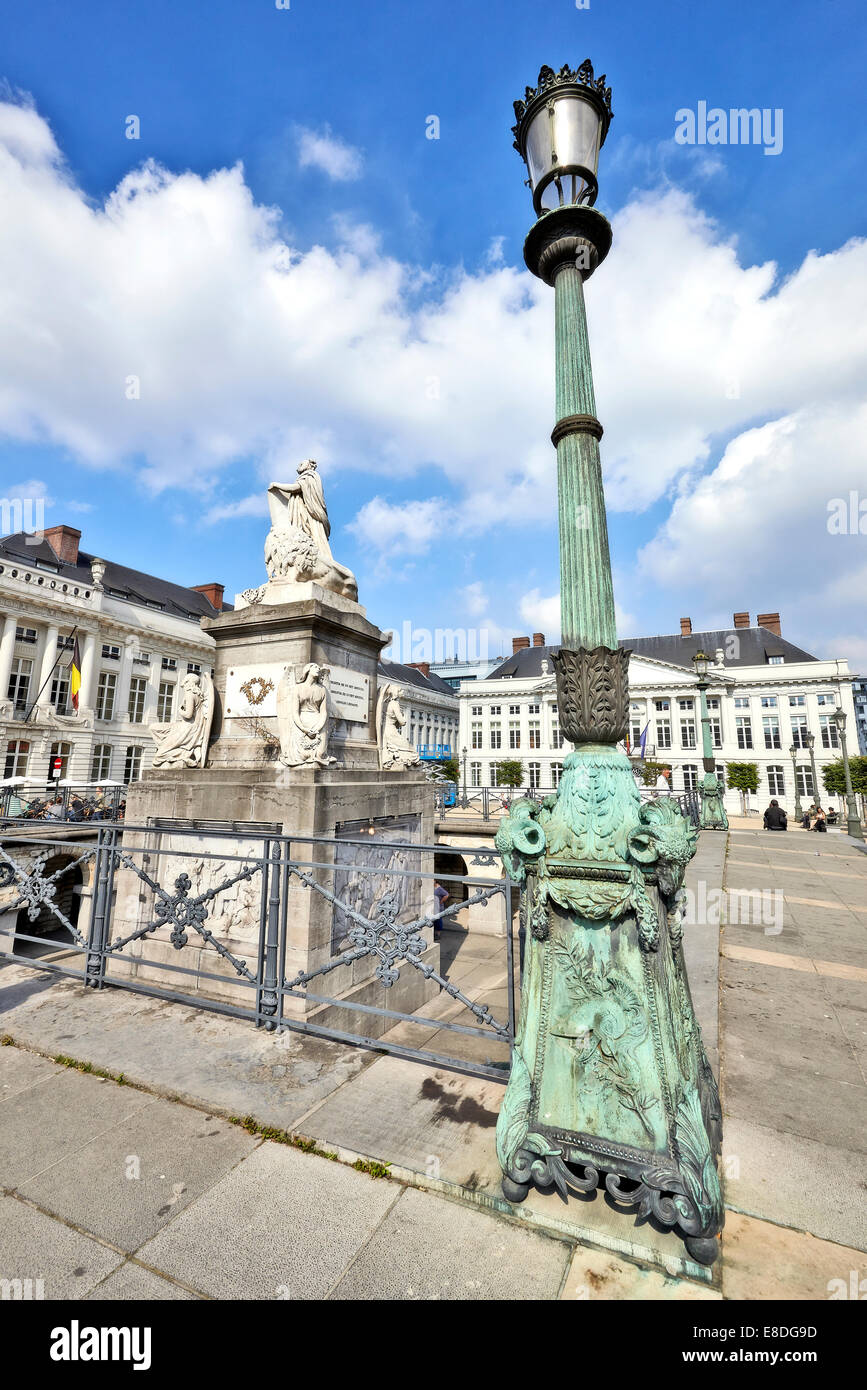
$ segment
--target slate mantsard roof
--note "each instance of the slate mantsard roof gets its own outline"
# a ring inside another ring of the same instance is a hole
[[[620,639],[618,645],[635,654],[691,670],[694,654],[703,649],[712,659],[719,648],[725,652],[725,668],[769,665],[771,657],[783,657],[785,664],[817,661],[815,657],[764,627],[751,627],[690,633],[686,636],[676,634]],[[491,672],[487,679],[530,678],[543,675],[541,660],[548,660],[548,674],[554,675],[551,653],[558,650],[557,646],[532,646],[520,649],[507,658]]]
[[[412,685],[438,695],[445,695],[457,700],[457,691],[434,673],[427,675],[417,668],[380,658],[379,671],[388,679],[396,683]]]
[[[144,607],[158,608],[171,616],[198,622],[202,616],[214,617],[217,611],[203,593],[107,560],[102,588],[110,595]],[[77,563],[61,561],[47,540],[43,539],[36,544],[28,543],[32,538],[21,532],[0,539],[0,560],[19,561],[59,575],[70,584],[93,589],[93,580],[90,565],[95,556],[79,550]],[[223,608],[232,608],[228,603]]]

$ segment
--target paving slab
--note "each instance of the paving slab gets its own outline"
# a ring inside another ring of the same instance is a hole
[[[43,1208],[131,1253],[228,1172],[260,1143],[228,1121],[167,1101],[148,1098],[152,1103],[52,1165],[37,1176],[18,1184],[18,1190]],[[54,1091],[53,1101],[59,1111],[82,1103],[78,1088],[70,1086],[74,1078],[85,1083],[85,1090],[107,1084],[67,1071]]]
[[[48,1301],[83,1298],[123,1261],[123,1255],[58,1221],[11,1195],[0,1195],[0,1279],[42,1281],[42,1296]]]
[[[328,1295],[402,1193],[398,1183],[372,1178],[343,1165],[278,1144],[265,1143],[138,1251],[140,1260],[210,1297],[222,1299],[321,1299]]]
[[[867,1209],[862,1178],[864,1155],[814,1140],[780,1132],[769,1126],[729,1115],[726,1120],[723,1145],[724,1192],[727,1206],[738,1212],[790,1227],[867,1252]]]
[[[634,1301],[721,1301],[722,1295],[720,1290],[668,1275],[659,1270],[632,1263],[610,1253],[579,1247],[574,1252],[571,1265],[560,1296],[563,1301],[617,1300]]]
[[[723,1293],[727,1300],[826,1300],[852,1297],[851,1292],[867,1275],[867,1255],[859,1251],[747,1216],[729,1213],[724,1234]],[[867,1280],[861,1288],[867,1291]]]
[[[1,1047],[0,1052],[0,1103],[17,1094],[52,1078],[56,1074],[57,1066],[48,1059],[33,1053],[27,1053],[13,1047]]]
[[[570,1261],[571,1247],[560,1241],[522,1229],[485,1212],[468,1210],[464,1204],[407,1189],[330,1294],[331,1299],[378,1300],[532,1300],[556,1298]]]
[[[0,1131],[0,1185],[9,1189],[18,1187],[54,1165],[70,1159],[78,1151],[102,1139],[126,1120],[155,1103],[153,1096],[59,1066],[53,1078],[13,1096],[3,1104]]]
[[[200,1301],[200,1296],[132,1261],[127,1261],[109,1275],[86,1295],[86,1301],[110,1300],[137,1301]]]

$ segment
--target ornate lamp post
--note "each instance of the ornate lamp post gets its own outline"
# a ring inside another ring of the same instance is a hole
[[[846,792],[847,810],[847,834],[863,841],[864,838],[852,784],[846,737],[846,727],[847,717],[845,711],[839,706],[833,716],[840,736]]]
[[[698,679],[700,697],[704,775],[701,785],[700,825],[702,829],[717,829],[728,830],[729,824],[723,802],[723,787],[716,775],[713,755],[709,713],[706,693],[710,683],[706,678],[711,658],[700,650],[693,658],[693,666]]]
[[[810,756],[812,773],[813,789],[813,802],[816,806],[821,804],[815,757],[815,735],[809,732],[806,737]]]
[[[789,753],[792,760],[795,794],[794,812],[796,819],[800,822],[803,818],[803,812],[800,797],[797,768],[797,750],[794,744],[790,747]]]
[[[496,837],[509,876],[522,885],[522,914],[528,928],[521,1017],[497,1128],[497,1148],[507,1200],[522,1201],[532,1183],[588,1193],[603,1183],[612,1200],[681,1230],[692,1258],[708,1264],[716,1257],[723,1210],[716,1165],[721,1136],[719,1099],[692,1006],[682,953],[683,877],[698,836],[667,795],[642,804],[627,755],[615,747],[628,732],[628,651],[618,648],[599,448],[603,429],[596,416],[583,286],[611,248],[611,226],[595,208],[598,156],[611,120],[611,93],[586,60],[577,70],[542,68],[537,85],[516,102],[515,146],[527,165],[537,219],[525,240],[524,257],[529,270],[555,289],[556,421],[551,437],[557,451],[562,647],[554,657],[560,726],[575,750],[566,756],[556,797],[514,801]]]
[[[467,755],[468,751],[465,745],[461,751],[463,788],[462,797],[460,804],[462,809],[468,808],[469,804],[467,782]]]

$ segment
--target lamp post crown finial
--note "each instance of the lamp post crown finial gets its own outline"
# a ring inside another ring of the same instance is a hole
[[[587,58],[574,71],[565,63],[557,73],[548,65],[541,66],[536,87],[527,86],[523,99],[514,102],[516,123],[512,129],[515,149],[522,153],[519,141],[519,131],[528,107],[540,96],[560,86],[578,86],[589,90],[604,107],[607,114],[606,127],[613,115],[611,100],[611,87],[606,85],[606,75],[595,78],[592,62]]]

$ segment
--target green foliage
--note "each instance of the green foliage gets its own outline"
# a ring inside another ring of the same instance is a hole
[[[450,781],[456,784],[460,783],[460,771],[458,759],[455,757],[439,760],[436,764],[442,771],[445,777]]]
[[[375,1161],[358,1158],[351,1166],[356,1170],[363,1172],[374,1178],[386,1178],[390,1177],[390,1164],[383,1164]]]
[[[522,786],[524,780],[523,765],[520,760],[509,759],[496,763],[497,786],[515,789]]]
[[[728,786],[742,793],[756,793],[758,789],[759,776],[757,763],[727,763],[726,768]]]
[[[659,776],[663,773],[667,773],[669,782],[671,785],[671,765],[653,760],[648,760],[638,765],[640,766],[643,785],[648,786],[655,786]]]
[[[832,763],[826,765],[822,770],[822,778],[825,788],[829,793],[842,796],[846,794],[844,767],[842,758]],[[867,756],[854,756],[849,758],[850,773],[853,790],[856,794],[867,794]]]

